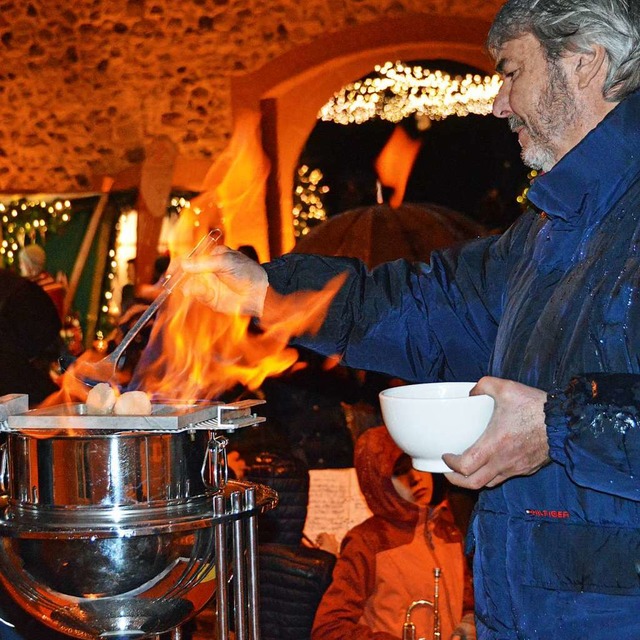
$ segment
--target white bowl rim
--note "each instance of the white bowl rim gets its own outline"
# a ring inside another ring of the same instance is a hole
[[[475,382],[434,382],[432,383],[426,383],[408,384],[387,388],[379,393],[380,399],[395,401],[429,402],[445,400],[456,400],[467,399],[472,401],[478,398],[486,399],[486,395],[469,396],[468,394],[477,383]],[[420,396],[421,391],[429,391],[429,395]],[[449,390],[450,394],[446,393]]]

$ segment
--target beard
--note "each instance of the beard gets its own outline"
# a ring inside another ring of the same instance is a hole
[[[529,143],[521,150],[521,157],[525,165],[533,169],[546,172],[552,168],[560,158],[559,145],[569,127],[579,116],[579,110],[575,97],[569,90],[569,86],[564,72],[559,65],[553,62],[549,62],[548,67],[549,72],[547,85],[539,97],[533,114],[526,121],[513,114],[508,117],[508,122],[512,132],[520,128],[525,128],[529,135]]]

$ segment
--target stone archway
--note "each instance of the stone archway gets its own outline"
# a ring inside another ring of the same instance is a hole
[[[272,166],[266,183],[264,211],[245,212],[234,219],[232,235],[237,245],[250,240],[257,247],[261,258],[273,257],[293,248],[292,203],[293,175],[299,155],[315,124],[318,110],[340,87],[368,73],[376,64],[391,60],[431,59],[444,58],[469,65],[492,73],[492,64],[484,49],[484,41],[490,23],[477,19],[420,14],[409,14],[399,18],[384,19],[325,35],[272,61],[254,73],[232,79],[232,111],[237,124],[247,120],[246,115],[260,116],[261,144]],[[263,234],[256,233],[256,225],[261,217],[267,226]],[[250,237],[243,230],[253,227]]]

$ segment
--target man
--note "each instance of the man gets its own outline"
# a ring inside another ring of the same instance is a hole
[[[50,395],[59,389],[50,376],[49,368],[59,355],[59,335],[61,324],[54,305],[44,290],[35,283],[7,269],[0,269],[0,396],[13,393],[28,394],[31,407],[38,405]]]
[[[461,456],[445,455],[453,484],[482,489],[470,533],[475,540],[474,573],[478,638],[499,640],[524,639],[640,639],[640,239],[640,5],[634,0],[508,0],[496,17],[487,41],[504,80],[493,113],[507,120],[520,141],[524,161],[543,172],[528,190],[532,207],[504,234],[433,254],[430,266],[396,261],[368,273],[356,260],[297,255],[284,256],[260,268],[220,246],[215,255],[185,264],[187,270],[202,273],[186,289],[218,309],[270,316],[272,289],[280,293],[321,288],[334,274],[348,274],[318,335],[298,340],[323,354],[339,353],[347,366],[384,372],[411,381],[480,379],[473,393],[491,394],[497,404],[487,432]]]
[[[56,280],[51,274],[46,271],[46,252],[40,245],[33,243],[24,247],[19,251],[18,259],[21,275],[40,286],[47,294],[51,299],[55,306],[61,321],[64,321],[65,312],[64,307],[64,303],[66,292],[66,287],[63,283]]]

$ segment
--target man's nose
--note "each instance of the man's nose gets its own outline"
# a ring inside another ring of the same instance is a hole
[[[500,118],[507,118],[512,112],[509,103],[509,93],[505,82],[503,82],[493,102],[492,111],[494,116]]]

